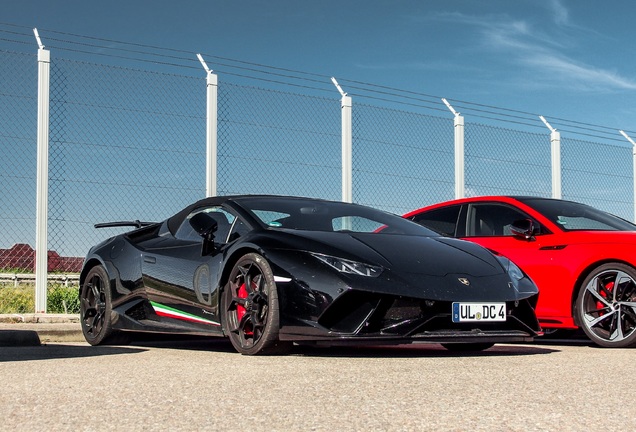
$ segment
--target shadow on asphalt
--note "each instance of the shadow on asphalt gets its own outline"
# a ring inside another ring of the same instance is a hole
[[[315,357],[368,358],[424,358],[489,357],[543,355],[562,351],[559,347],[578,346],[597,347],[587,338],[569,338],[563,339],[542,337],[529,344],[499,344],[483,351],[469,351],[461,352],[449,351],[438,344],[418,344],[375,346],[295,346],[289,356]],[[5,362],[105,356],[123,354],[137,354],[153,349],[175,349],[187,351],[208,351],[212,353],[225,353],[239,355],[234,349],[228,339],[203,337],[166,335],[143,335],[134,338],[129,345],[107,346],[71,345],[62,343],[23,347],[0,347],[0,363]]]
[[[485,351],[450,351],[438,344],[418,344],[383,346],[346,347],[326,347],[306,346],[296,347],[295,354],[312,356],[337,357],[472,357],[519,356],[549,354],[561,351],[560,347],[570,347],[577,346],[603,349],[592,342],[581,332],[573,331],[571,332],[560,332],[552,335],[535,338],[534,342],[519,344],[497,344]]]
[[[131,347],[111,346],[101,346],[95,347],[87,345],[44,344],[39,346],[3,347],[0,350],[0,363],[7,362],[44,360],[70,358],[93,357],[123,354],[134,354],[146,351],[148,350],[144,349]]]
[[[237,353],[227,338],[183,335],[150,334],[146,335],[140,334],[131,341],[131,345],[139,347],[154,348],[179,349],[194,351],[207,351],[223,353]]]
[[[556,345],[554,347],[538,346],[531,344],[516,344],[496,345],[488,350],[457,352],[449,351],[438,344],[409,344],[405,345],[341,346],[294,346],[293,350],[287,355],[296,356],[321,357],[379,358],[389,357],[398,358],[433,357],[470,357],[481,356],[485,357],[502,356],[518,356],[548,354],[560,351]],[[228,339],[220,338],[192,337],[184,337],[180,338],[156,336],[155,338],[136,340],[131,343],[136,347],[191,350],[200,351],[208,351],[218,353],[227,353],[239,355],[233,348]]]
[[[297,347],[293,354],[304,356],[327,357],[370,358],[417,358],[450,357],[486,357],[509,356],[519,356],[548,354],[561,351],[557,349],[527,345],[497,345],[484,351],[450,351],[437,344],[409,344],[411,345],[383,346],[341,347]]]
[[[449,351],[438,344],[414,343],[416,344],[388,345],[341,346],[305,345],[295,345],[290,353],[282,356],[346,357],[359,358],[387,357],[400,358],[427,357],[507,356],[516,356],[546,354],[560,351],[556,345],[554,347],[536,346],[538,344],[514,344],[496,345],[488,350],[480,351]],[[198,336],[187,336],[156,334],[137,334],[131,342],[131,346],[148,348],[189,350],[222,353],[238,354],[227,338],[222,338]]]
[[[460,352],[447,350],[438,344],[428,344],[422,343],[398,345],[342,346],[296,345],[288,355],[297,356],[365,358],[382,357],[404,358],[427,357],[475,357],[520,356],[548,354],[561,351],[558,346],[595,346],[589,339],[576,337],[558,338],[536,338],[534,343],[520,344],[498,344],[489,349],[482,351],[468,351]],[[198,351],[208,351],[218,353],[227,353],[239,355],[232,346],[228,339],[224,338],[170,335],[146,335],[140,334],[131,342],[131,346],[142,348],[176,349]]]

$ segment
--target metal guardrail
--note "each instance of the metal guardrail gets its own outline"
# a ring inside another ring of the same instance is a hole
[[[21,273],[0,273],[0,284],[12,283],[15,288],[22,283],[29,284],[34,284],[36,278],[35,274]],[[58,282],[63,283],[66,287],[74,285],[79,285],[79,274],[49,274],[47,277],[47,282]]]

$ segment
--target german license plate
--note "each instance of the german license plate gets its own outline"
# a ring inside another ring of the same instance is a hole
[[[506,303],[478,303],[454,302],[452,305],[452,322],[483,322],[506,321]]]

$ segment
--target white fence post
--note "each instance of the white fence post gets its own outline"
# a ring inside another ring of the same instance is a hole
[[[217,184],[218,132],[217,128],[218,124],[218,76],[210,70],[201,55],[202,54],[196,54],[207,73],[206,88],[207,88],[206,117],[206,197],[217,196]]]
[[[455,172],[455,199],[457,199],[465,197],[465,152],[464,129],[464,117],[459,114],[444,97],[442,100],[447,107],[454,115],[454,150]]]
[[[36,29],[33,30],[39,47],[38,52],[38,102],[37,125],[37,152],[36,209],[36,243],[35,252],[36,256],[35,269],[35,313],[46,313],[47,301],[48,233],[48,174],[49,152],[49,125],[50,93],[50,51],[44,49]]]
[[[341,88],[333,76],[332,81],[342,96],[341,102],[342,128],[342,202],[353,202],[352,195],[352,108],[352,99]]]
[[[636,223],[636,142],[622,130],[618,131],[632,144],[633,162],[633,194],[634,210],[634,214],[633,219]]]
[[[559,132],[549,124],[543,116],[539,116],[542,121],[551,132],[551,157],[552,179],[552,198],[558,199],[562,199],[562,182],[561,161],[560,132]]]

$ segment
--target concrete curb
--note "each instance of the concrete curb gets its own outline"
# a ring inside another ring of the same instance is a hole
[[[82,332],[78,314],[0,314],[0,346],[37,346],[47,342],[85,342]]]
[[[79,323],[80,318],[78,314],[55,314],[33,313],[29,313],[27,314],[0,314],[0,323],[40,323],[44,324],[69,323]]]

